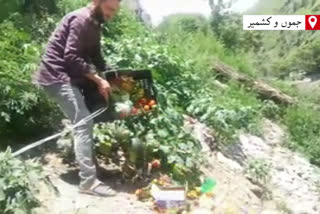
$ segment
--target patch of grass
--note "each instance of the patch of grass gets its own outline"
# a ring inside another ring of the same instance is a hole
[[[219,60],[233,67],[241,72],[245,73],[251,76],[255,76],[254,70],[251,66],[251,64],[247,63],[248,59],[248,55],[244,54],[245,53],[239,54],[235,53],[225,48],[223,44],[216,38],[214,34],[209,33],[207,34],[200,32],[186,34],[182,32],[181,33],[177,32],[176,34],[170,35],[168,42],[174,47],[179,50],[179,55],[186,59],[190,59],[194,66],[196,70],[197,74],[202,74],[204,78],[208,77],[212,71],[212,66],[215,60]]]
[[[247,96],[245,91],[237,86],[236,85],[229,87],[225,90],[220,90],[206,89],[200,90],[191,102],[187,110],[188,113],[195,116],[218,132],[218,135],[220,143],[224,143],[232,141],[236,138],[239,130],[243,130],[251,133],[258,134],[260,129],[259,123],[262,119],[260,112],[261,102],[253,96]]]
[[[293,214],[293,211],[290,209],[288,207],[284,201],[279,201],[281,202],[276,202],[276,207],[280,212],[282,214]]]
[[[320,138],[319,140],[320,132],[320,112],[312,109],[308,105],[304,104],[305,105],[302,104],[295,106],[287,108],[283,119],[284,124],[287,126],[290,133],[291,140],[289,145],[291,148],[300,150],[304,152],[310,159],[311,163],[318,165],[320,165]]]
[[[248,164],[245,170],[246,174],[256,182],[262,185],[266,185],[267,183],[267,181],[270,175],[270,165],[263,159],[253,159],[248,161]]]

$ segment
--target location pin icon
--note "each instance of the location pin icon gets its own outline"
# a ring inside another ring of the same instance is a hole
[[[311,25],[312,29],[314,28],[317,22],[317,17],[315,16],[310,16],[308,20],[310,25]]]

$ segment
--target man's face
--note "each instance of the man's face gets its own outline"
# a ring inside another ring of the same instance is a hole
[[[116,14],[119,9],[120,5],[119,0],[101,0],[100,5],[100,9],[104,19],[106,21],[112,18]]]

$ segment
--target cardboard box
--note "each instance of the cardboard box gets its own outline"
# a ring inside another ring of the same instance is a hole
[[[151,188],[151,194],[155,200],[156,205],[161,209],[167,209],[179,207],[184,206],[186,203],[186,187],[161,187],[157,186],[159,185],[153,184]]]

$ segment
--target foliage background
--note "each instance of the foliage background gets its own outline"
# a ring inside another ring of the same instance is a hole
[[[128,10],[123,9],[115,19],[104,26],[102,42],[106,60],[115,67],[148,68],[152,70],[155,80],[155,85],[159,93],[159,108],[151,115],[139,118],[131,118],[111,124],[103,124],[95,128],[95,137],[99,147],[103,145],[112,146],[120,142],[123,147],[129,151],[133,149],[131,139],[139,139],[145,147],[147,161],[157,158],[161,159],[165,170],[180,182],[199,183],[199,168],[205,162],[201,157],[199,145],[191,136],[182,130],[184,114],[193,116],[208,125],[215,134],[219,145],[237,142],[236,138],[239,132],[244,131],[260,135],[261,120],[266,117],[287,126],[289,134],[288,147],[304,152],[311,162],[320,165],[320,129],[319,94],[301,94],[292,85],[292,81],[301,77],[306,73],[318,73],[320,45],[317,32],[256,32],[242,31],[241,15],[224,11],[229,7],[218,0],[218,10],[213,10],[211,18],[207,19],[199,15],[171,15],[158,27],[154,29],[144,25]],[[31,82],[32,74],[36,69],[48,38],[53,29],[64,14],[86,4],[88,0],[50,0],[30,1],[18,0],[12,1],[1,0],[0,16],[0,147],[15,146],[20,143],[27,143],[59,130],[62,116],[60,110],[38,89]],[[255,92],[232,81],[219,82],[211,67],[215,60],[221,61],[250,76],[261,79],[297,98],[298,102],[295,106],[281,106],[269,101],[260,100]],[[255,14],[295,14],[318,13],[320,9],[320,1],[310,0],[302,1],[298,0],[282,1],[261,1],[249,12]],[[11,203],[5,191],[0,188],[0,212],[7,214],[26,207],[33,207],[35,202],[27,188],[27,180],[20,185],[20,174],[7,175],[19,184],[13,184],[13,189],[22,194],[13,196],[18,199],[10,210],[3,210],[3,204]],[[127,130],[128,141],[120,140],[117,134],[121,130]],[[12,162],[1,161],[0,169],[6,170]],[[139,165],[139,160],[133,157],[132,161]],[[12,160],[6,152],[4,159]],[[20,201],[21,195],[25,196],[26,201]]]

